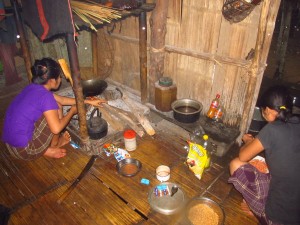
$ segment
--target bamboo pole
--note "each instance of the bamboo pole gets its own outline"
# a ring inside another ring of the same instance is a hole
[[[18,4],[17,0],[11,0],[11,3],[13,7],[14,11],[14,16],[16,23],[17,30],[20,36],[20,43],[23,56],[27,73],[27,75],[29,83],[31,82],[32,75],[31,72],[31,65],[32,65],[31,61],[31,57],[29,52],[29,48],[27,44],[26,37],[23,25],[20,14],[18,8],[19,7]]]
[[[236,59],[224,56],[220,56],[215,54],[201,52],[190,49],[186,49],[170,45],[165,45],[165,51],[170,53],[174,53],[178,54],[192,57],[219,63],[220,64],[226,64],[236,66],[243,68],[248,68],[251,62],[252,61],[236,58]],[[136,38],[129,37],[114,33],[110,33],[110,37],[126,42],[132,43],[134,44],[138,44],[139,40]]]
[[[70,62],[71,72],[74,87],[74,92],[78,111],[79,125],[80,136],[83,143],[84,144],[88,143],[89,139],[88,133],[87,129],[86,114],[84,103],[83,92],[80,75],[79,64],[78,60],[77,49],[73,35],[74,34],[66,34],[66,40],[69,59]]]
[[[275,21],[278,10],[280,4],[280,0],[274,1],[269,0],[265,0],[262,4],[261,13],[255,49],[255,54],[251,65],[248,72],[249,76],[249,81],[248,86],[246,91],[244,108],[240,128],[241,134],[245,133],[247,128],[250,124],[252,118],[248,115],[253,115],[254,104],[256,103],[258,92],[258,87],[260,87],[261,82],[262,78],[265,68],[267,57],[269,51],[273,30],[274,32],[275,23],[271,24],[267,23],[270,21]],[[250,112],[252,108],[252,113]]]
[[[169,0],[157,0],[155,9],[154,9],[150,18],[151,35],[150,46],[150,58],[149,81],[149,97],[150,103],[154,103],[155,97],[154,99],[155,91],[155,83],[159,78],[163,76],[164,72],[164,68],[165,46],[165,36],[167,31],[166,28],[167,16],[168,10]]]
[[[98,54],[97,37],[97,32],[93,31],[91,31],[92,47],[92,51],[93,67],[93,75],[94,77],[98,77]]]
[[[140,85],[141,97],[141,101],[142,103],[146,103],[148,99],[148,94],[147,75],[147,27],[146,12],[143,11],[139,16],[139,47],[140,67]],[[142,0],[142,4],[143,4],[147,1],[143,0]]]

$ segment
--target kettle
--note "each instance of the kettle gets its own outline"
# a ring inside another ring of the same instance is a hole
[[[87,121],[87,125],[88,133],[89,137],[93,140],[97,140],[107,135],[108,129],[108,123],[102,118],[101,117],[101,113],[100,113],[98,108],[94,108],[92,112],[91,113],[90,117]],[[97,115],[95,118],[94,115],[97,111]]]

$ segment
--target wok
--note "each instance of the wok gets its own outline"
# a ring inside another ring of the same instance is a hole
[[[99,79],[94,78],[96,79],[83,80],[81,81],[83,92],[83,94],[85,97],[96,96],[100,94],[106,89],[108,85],[106,81]]]

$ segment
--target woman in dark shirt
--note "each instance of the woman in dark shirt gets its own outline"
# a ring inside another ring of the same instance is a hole
[[[289,103],[289,95],[287,89],[282,86],[276,86],[268,89],[262,97],[262,116],[269,122],[259,133],[255,138],[248,134],[243,136],[243,140],[245,144],[241,147],[238,157],[232,160],[230,164],[230,170],[231,176],[229,180],[242,195],[245,201],[251,210],[258,219],[261,224],[300,224],[300,125],[298,117],[292,116],[288,107]],[[264,150],[269,173],[263,173],[248,162],[256,156]]]

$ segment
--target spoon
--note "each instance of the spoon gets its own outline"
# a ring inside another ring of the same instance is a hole
[[[177,187],[179,186],[174,185],[173,187],[172,185],[171,192],[171,197],[177,192],[179,188]]]

